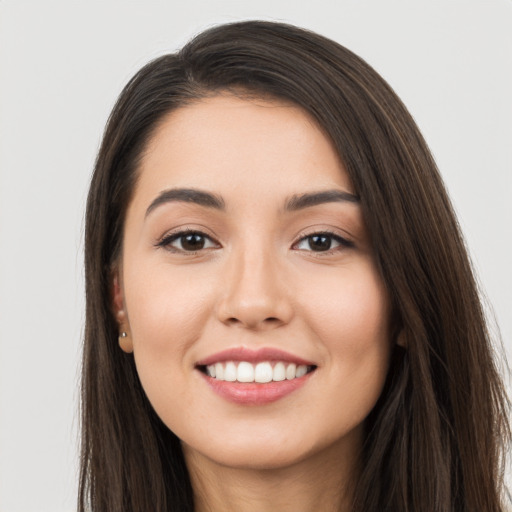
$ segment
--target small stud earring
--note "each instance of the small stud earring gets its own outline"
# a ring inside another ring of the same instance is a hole
[[[122,331],[119,335],[119,338],[124,338],[128,337],[128,334],[127,333],[123,331],[123,333]]]

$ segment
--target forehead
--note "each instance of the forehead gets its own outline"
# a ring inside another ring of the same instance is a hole
[[[281,193],[298,193],[306,189],[342,188],[352,192],[350,180],[330,140],[323,132],[312,117],[300,107],[283,101],[251,98],[242,98],[227,94],[199,100],[168,114],[157,127],[148,145],[141,161],[138,189],[153,194],[170,187],[192,187],[205,188],[223,193],[251,190],[256,194],[266,197]]]

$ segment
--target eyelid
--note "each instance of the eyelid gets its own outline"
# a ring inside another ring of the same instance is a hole
[[[217,241],[215,237],[208,233],[206,227],[200,227],[180,226],[178,227],[166,232],[154,243],[155,247],[165,249],[171,252],[188,255],[192,255],[214,248],[212,247],[203,248],[196,251],[188,251],[170,246],[171,243],[180,238],[189,234],[195,234],[200,235],[209,240],[217,247],[221,247],[221,244]]]
[[[323,251],[317,251],[302,249],[295,249],[301,251],[308,252],[320,257],[324,255],[328,255],[341,250],[355,247],[355,243],[349,238],[340,234],[332,229],[318,227],[314,227],[301,232],[297,237],[291,248],[293,249],[300,243],[310,237],[317,235],[325,235],[335,240],[339,245],[339,246]]]

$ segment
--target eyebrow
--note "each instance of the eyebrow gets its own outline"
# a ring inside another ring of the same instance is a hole
[[[155,209],[159,206],[172,202],[181,202],[192,203],[209,208],[225,211],[225,202],[221,197],[211,193],[195,189],[187,188],[174,188],[162,192],[155,198],[146,210],[146,217]],[[344,202],[359,203],[360,200],[358,196],[348,192],[340,190],[327,190],[323,191],[293,195],[285,202],[285,211],[291,212],[326,203],[339,202]]]
[[[155,198],[146,210],[146,217],[156,208],[161,205],[171,202],[184,202],[197,204],[202,206],[219,210],[225,210],[225,205],[224,200],[220,197],[210,193],[195,189],[187,188],[176,188],[163,191]]]
[[[288,199],[285,205],[285,211],[295,211],[314,206],[326,203],[339,202],[344,202],[359,203],[360,199],[357,195],[341,190],[328,190],[324,191],[294,195]]]

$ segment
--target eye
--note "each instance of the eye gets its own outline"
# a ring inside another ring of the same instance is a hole
[[[218,247],[218,244],[211,239],[208,235],[198,231],[182,231],[180,232],[171,234],[163,238],[157,245],[173,252],[186,252],[193,253],[202,250]]]
[[[303,238],[293,247],[299,250],[318,252],[324,252],[333,251],[340,248],[355,246],[352,242],[332,233],[323,232],[321,233],[315,233]]]

